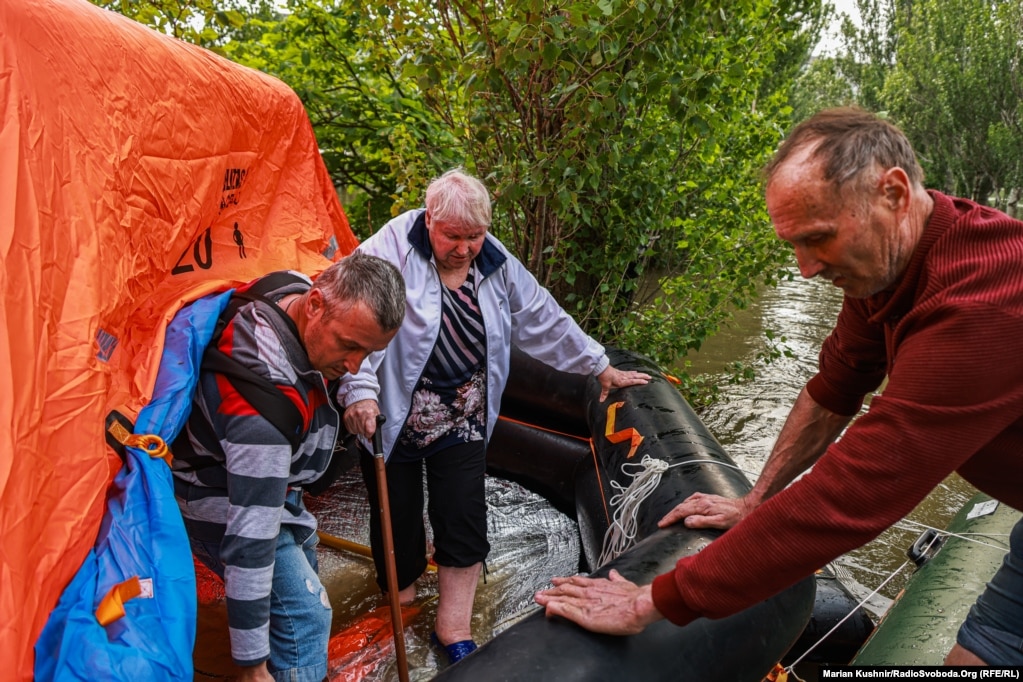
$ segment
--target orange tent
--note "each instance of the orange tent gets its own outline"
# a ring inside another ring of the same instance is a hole
[[[297,96],[285,84],[79,0],[2,0],[0,10],[0,315],[5,323],[0,335],[0,657],[15,680],[32,679],[32,647],[50,612],[96,538],[107,486],[119,462],[104,442],[104,419],[113,408],[134,416],[153,390],[164,324],[183,301],[276,269],[291,268],[314,274],[356,245],[318,150],[310,123]]]

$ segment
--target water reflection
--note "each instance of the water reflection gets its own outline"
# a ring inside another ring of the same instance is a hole
[[[836,321],[841,305],[842,291],[824,280],[804,280],[793,270],[793,280],[781,282],[777,288],[765,288],[757,301],[746,310],[738,311],[733,324],[690,357],[692,373],[726,376],[727,364],[738,361],[756,366],[756,380],[742,385],[722,385],[720,401],[701,412],[700,416],[741,468],[751,473],[751,479],[760,471],[799,391],[815,372],[819,347]],[[973,493],[972,487],[957,476],[951,476],[904,520],[869,544],[841,558],[838,563],[848,569],[854,582],[849,586],[863,598],[901,567],[899,572],[868,605],[876,613],[881,613],[903,586],[911,571],[905,552],[922,530],[919,523],[942,529]],[[769,330],[784,338],[784,345],[794,354],[792,358],[784,357],[767,364],[757,361],[758,354],[766,350],[764,334]]]

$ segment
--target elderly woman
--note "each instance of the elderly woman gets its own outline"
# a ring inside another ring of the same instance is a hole
[[[612,368],[602,346],[586,334],[512,254],[489,231],[492,201],[481,181],[456,168],[436,179],[427,187],[425,207],[396,217],[358,248],[396,264],[406,280],[407,304],[404,324],[385,350],[367,357],[359,372],[344,379],[338,393],[348,430],[368,440],[375,433],[375,417],[381,410],[387,417],[381,437],[385,457],[400,597],[405,604],[415,598],[415,582],[426,569],[426,537],[423,522],[423,472],[425,468],[439,585],[435,636],[453,664],[475,649],[470,627],[474,596],[481,566],[488,553],[484,483],[486,445],[497,420],[501,396],[507,382],[512,344],[558,370],[597,376],[603,401],[611,389],[648,382],[649,375]],[[374,462],[364,450],[361,463],[371,503],[371,541],[379,586],[387,591]]]

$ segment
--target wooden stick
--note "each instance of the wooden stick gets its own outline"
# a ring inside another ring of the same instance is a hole
[[[409,682],[409,677],[403,630],[404,626],[401,611],[391,524],[389,498],[386,477],[386,470],[382,442],[381,428],[386,418],[382,414],[376,416],[376,427],[373,438],[375,467],[381,518],[381,528],[384,546],[386,573],[394,636],[396,657],[400,682]]]
[[[318,536],[320,541],[323,545],[331,548],[350,552],[368,558],[372,558],[372,552],[370,547],[326,533],[322,531],[318,531]]]

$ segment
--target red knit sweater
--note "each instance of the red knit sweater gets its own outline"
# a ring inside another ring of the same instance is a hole
[[[865,394],[877,388],[887,373],[888,385],[806,475],[761,505],[744,520],[698,554],[678,560],[675,570],[653,580],[653,601],[661,613],[680,626],[700,616],[715,618],[730,615],[773,595],[841,555],[868,542],[911,511],[945,477],[955,470],[979,489],[1019,510],[1023,505],[1023,223],[987,207],[931,191],[935,206],[911,261],[893,289],[865,299],[845,299],[836,327],[822,346],[818,373],[806,386],[815,402],[837,414],[856,414]]]

